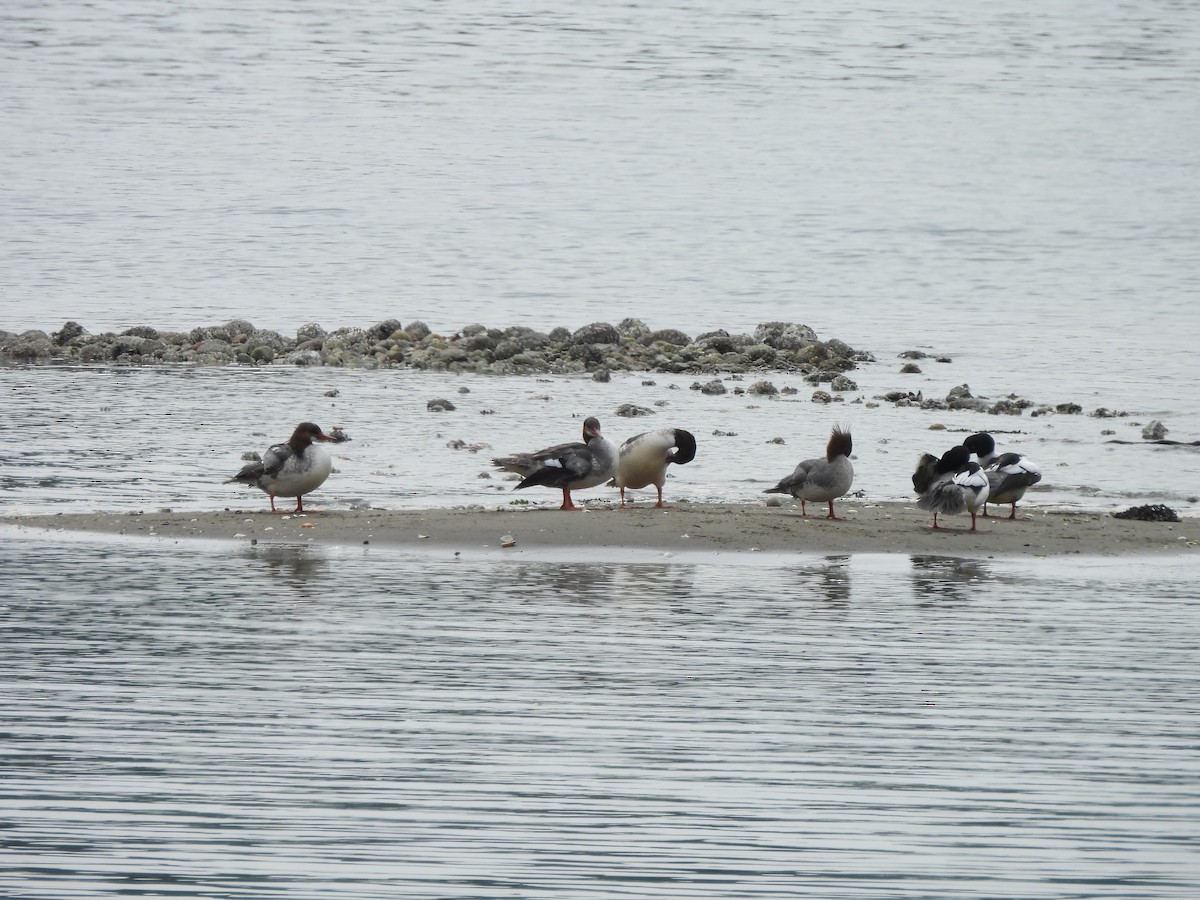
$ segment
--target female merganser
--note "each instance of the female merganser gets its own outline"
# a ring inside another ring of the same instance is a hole
[[[637,435],[625,441],[620,448],[615,477],[612,483],[620,488],[620,508],[626,508],[625,489],[640,489],[652,484],[657,488],[658,499],[655,508],[664,508],[662,493],[666,477],[667,466],[672,463],[682,465],[694,460],[696,452],[696,441],[693,435],[685,430],[668,428]]]
[[[600,424],[595,417],[587,417],[583,424],[583,443],[576,442],[557,445],[532,453],[523,453],[491,460],[496,467],[522,475],[524,479],[513,489],[521,489],[532,486],[546,486],[562,490],[563,502],[559,509],[568,510],[580,509],[572,503],[571,491],[589,488],[611,479],[615,472],[617,460],[617,448],[601,434]]]
[[[225,483],[237,482],[257,487],[268,494],[272,512],[277,512],[274,501],[277,496],[297,498],[295,513],[303,513],[302,496],[318,488],[327,478],[332,468],[331,456],[324,448],[314,445],[314,441],[331,442],[335,439],[325,434],[319,426],[311,422],[300,422],[287,442],[270,446],[259,461],[249,463]],[[343,432],[343,440],[350,440]]]
[[[976,515],[988,500],[989,480],[981,466],[970,460],[970,452],[962,445],[948,451],[939,459],[927,453],[922,456],[912,477],[913,486],[918,494],[918,507],[933,512],[933,529],[939,529],[938,514],[957,514],[967,510],[973,519],[970,531],[976,531]]]
[[[1020,454],[1010,452],[997,454],[993,436],[988,433],[977,433],[963,441],[963,446],[976,455],[980,464],[984,467],[989,479],[990,487],[988,502],[998,504],[1011,503],[1010,519],[1015,519],[1016,502],[1022,498],[1030,486],[1040,482],[1042,475],[1040,467]],[[984,516],[988,515],[985,503]]]
[[[850,431],[834,426],[827,446],[825,458],[815,458],[800,462],[792,473],[763,493],[787,493],[802,502],[802,516],[806,516],[806,501],[828,502],[828,519],[836,519],[833,501],[849,492],[853,479],[853,467],[849,458],[852,448],[852,437]]]

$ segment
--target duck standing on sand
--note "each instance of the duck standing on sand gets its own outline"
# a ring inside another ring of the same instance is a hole
[[[948,451],[939,459],[927,453],[922,456],[912,477],[912,483],[918,495],[918,507],[933,512],[933,529],[939,529],[938,514],[957,514],[967,510],[973,519],[969,531],[976,531],[976,515],[988,500],[989,480],[981,465],[970,460],[970,452],[964,446],[957,446]]]
[[[655,508],[664,508],[662,493],[668,465],[675,462],[678,466],[694,460],[697,448],[695,437],[687,430],[667,428],[637,435],[625,441],[620,447],[615,477],[611,483],[620,489],[620,508],[627,508],[624,490],[644,488],[651,484],[656,486],[658,497]]]
[[[617,461],[617,448],[602,435],[599,421],[594,417],[587,417],[583,424],[583,442],[560,444],[532,453],[521,453],[491,460],[496,467],[522,475],[524,479],[513,489],[521,489],[533,486],[545,486],[560,489],[563,495],[563,502],[559,509],[568,510],[581,509],[572,502],[571,491],[589,488],[609,480],[615,473]]]
[[[998,504],[1011,504],[1009,519],[1016,519],[1016,502],[1021,499],[1029,488],[1043,478],[1040,468],[1027,458],[1015,452],[997,453],[993,436],[985,432],[975,434],[963,441],[963,446],[975,455],[987,473],[990,488],[988,502]],[[988,515],[985,503],[984,516]]]
[[[295,513],[303,512],[302,496],[311,492],[323,484],[332,470],[332,461],[328,452],[313,442],[336,442],[335,438],[324,433],[319,426],[311,422],[301,422],[286,443],[277,444],[268,448],[260,461],[249,463],[225,483],[235,482],[257,487],[268,494],[272,512],[279,512],[274,503],[276,496],[297,497]],[[339,430],[343,440],[350,440]]]
[[[853,481],[853,467],[849,457],[852,451],[852,437],[850,431],[834,426],[827,446],[825,458],[815,458],[800,462],[792,473],[780,481],[775,487],[767,489],[763,493],[787,493],[802,502],[802,516],[807,516],[806,502],[828,502],[828,519],[838,519],[834,512],[834,500],[848,493]]]

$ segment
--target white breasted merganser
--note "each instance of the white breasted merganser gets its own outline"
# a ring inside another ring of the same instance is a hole
[[[948,451],[939,459],[927,453],[922,456],[912,477],[913,486],[918,494],[918,508],[934,512],[932,528],[938,529],[938,515],[970,512],[972,519],[971,531],[976,531],[976,515],[987,501],[989,493],[989,480],[981,466],[970,460],[970,452],[964,446],[957,446]]]
[[[1042,475],[1040,468],[1027,458],[1015,452],[997,453],[994,438],[988,433],[977,433],[963,441],[963,446],[974,454],[987,473],[990,485],[988,503],[1011,504],[1009,519],[1016,519],[1016,502],[1022,498],[1030,486],[1040,482]],[[988,515],[985,504],[984,515]]]
[[[297,498],[295,513],[303,512],[302,496],[320,487],[331,472],[332,461],[328,452],[313,442],[332,442],[336,439],[324,433],[319,426],[311,422],[301,422],[286,443],[277,444],[268,448],[260,461],[249,463],[225,483],[235,482],[257,487],[268,494],[272,512],[278,512],[274,501],[277,496]],[[350,439],[342,433],[342,440]]]
[[[672,463],[679,465],[686,464],[695,458],[697,443],[694,436],[686,430],[667,428],[637,435],[627,440],[620,446],[615,478],[612,483],[620,489],[620,508],[627,508],[624,490],[644,488],[651,484],[655,485],[658,497],[655,508],[663,508],[663,488],[666,478],[667,466]]]
[[[522,475],[524,479],[513,489],[521,489],[533,486],[545,486],[560,489],[563,495],[563,502],[559,509],[569,510],[580,509],[572,502],[571,491],[589,488],[611,479],[615,472],[617,460],[617,448],[602,435],[599,421],[594,417],[587,417],[583,424],[583,443],[576,442],[557,445],[532,453],[521,453],[491,460],[496,467]]]
[[[852,451],[852,437],[850,431],[835,426],[827,445],[825,458],[815,458],[800,462],[792,473],[763,493],[787,493],[802,502],[802,516],[807,516],[806,501],[828,502],[829,513],[825,518],[836,519],[833,501],[849,492],[853,479],[853,467],[849,458]]]

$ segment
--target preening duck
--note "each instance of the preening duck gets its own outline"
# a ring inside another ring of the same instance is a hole
[[[968,510],[972,518],[971,531],[975,531],[977,513],[987,501],[989,493],[989,479],[980,465],[970,460],[970,452],[964,446],[957,446],[946,452],[940,459],[928,454],[922,456],[912,477],[912,483],[918,495],[918,507],[933,513],[932,529],[938,529],[938,514],[957,514]]]
[[[249,463],[225,483],[240,483],[256,487],[268,494],[272,512],[281,512],[275,508],[275,497],[297,497],[295,512],[304,512],[302,498],[323,484],[332,470],[332,461],[328,451],[313,442],[332,442],[336,439],[326,434],[313,422],[300,422],[287,442],[274,445],[268,448],[259,461]],[[342,440],[350,439],[342,433]]]
[[[695,437],[687,430],[668,428],[636,435],[626,441],[620,446],[615,477],[612,483],[620,489],[620,508],[627,508],[624,490],[644,488],[652,484],[656,487],[658,496],[656,508],[663,508],[663,488],[667,475],[667,466],[672,463],[682,465],[694,460],[697,448]]]
[[[1029,459],[1015,452],[997,453],[994,438],[988,433],[977,433],[963,441],[963,446],[974,454],[987,473],[990,488],[988,502],[999,504],[1011,504],[1009,519],[1016,519],[1016,504],[1031,486],[1041,481],[1042,475],[1040,468]],[[988,515],[985,503],[984,514]]]
[[[617,462],[617,448],[602,435],[599,421],[594,417],[587,417],[583,424],[583,441],[557,445],[532,453],[520,453],[491,460],[496,467],[522,475],[524,479],[513,489],[521,489],[533,486],[543,486],[561,489],[564,501],[559,509],[569,510],[580,509],[572,502],[571,491],[589,488],[609,480],[614,476]]]
[[[810,459],[800,462],[792,473],[763,493],[787,493],[802,502],[802,516],[807,516],[806,502],[828,502],[828,514],[825,518],[836,519],[833,500],[848,493],[853,481],[853,467],[849,457],[852,451],[852,437],[850,431],[834,426],[827,446],[825,458]]]

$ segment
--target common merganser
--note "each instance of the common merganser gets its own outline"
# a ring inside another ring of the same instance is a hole
[[[1022,498],[1030,486],[1040,482],[1042,475],[1040,468],[1029,459],[1015,452],[997,453],[993,436],[986,432],[975,434],[963,441],[963,446],[973,453],[987,472],[990,485],[988,503],[1011,504],[1009,519],[1016,519],[1016,502]],[[988,515],[985,503],[984,516]]]
[[[838,519],[834,512],[834,500],[848,493],[853,481],[853,467],[849,457],[852,450],[852,437],[850,431],[834,426],[827,445],[825,458],[808,459],[799,463],[791,474],[780,481],[775,487],[767,489],[763,493],[787,493],[802,502],[802,516],[807,516],[806,501],[828,502],[828,519]]]
[[[967,510],[973,519],[969,531],[976,531],[977,513],[987,501],[989,493],[989,479],[980,465],[970,460],[970,452],[964,446],[957,446],[948,451],[939,459],[927,453],[922,456],[912,477],[912,483],[918,495],[918,507],[933,512],[933,529],[939,529],[938,514],[957,514]]]
[[[324,483],[331,471],[332,461],[328,452],[313,442],[334,442],[335,438],[325,434],[319,426],[311,422],[300,422],[288,441],[269,447],[259,461],[249,463],[225,483],[235,482],[257,487],[268,494],[272,512],[278,512],[274,501],[277,496],[297,498],[295,513],[303,512],[302,496],[311,492]],[[350,439],[342,433],[342,440]]]
[[[612,483],[620,489],[620,508],[627,508],[624,490],[644,488],[651,484],[656,486],[658,498],[655,508],[664,508],[662,493],[666,477],[667,466],[672,463],[679,465],[686,464],[695,458],[697,443],[694,436],[686,430],[667,428],[637,435],[626,440],[620,447],[615,476]]]
[[[522,475],[524,479],[513,489],[521,489],[533,486],[545,486],[560,489],[563,495],[563,502],[559,509],[568,510],[580,509],[572,502],[571,491],[589,488],[609,480],[615,474],[617,459],[617,448],[602,435],[599,421],[594,417],[587,417],[583,424],[583,443],[576,442],[557,445],[532,453],[521,453],[491,460],[496,467]]]

